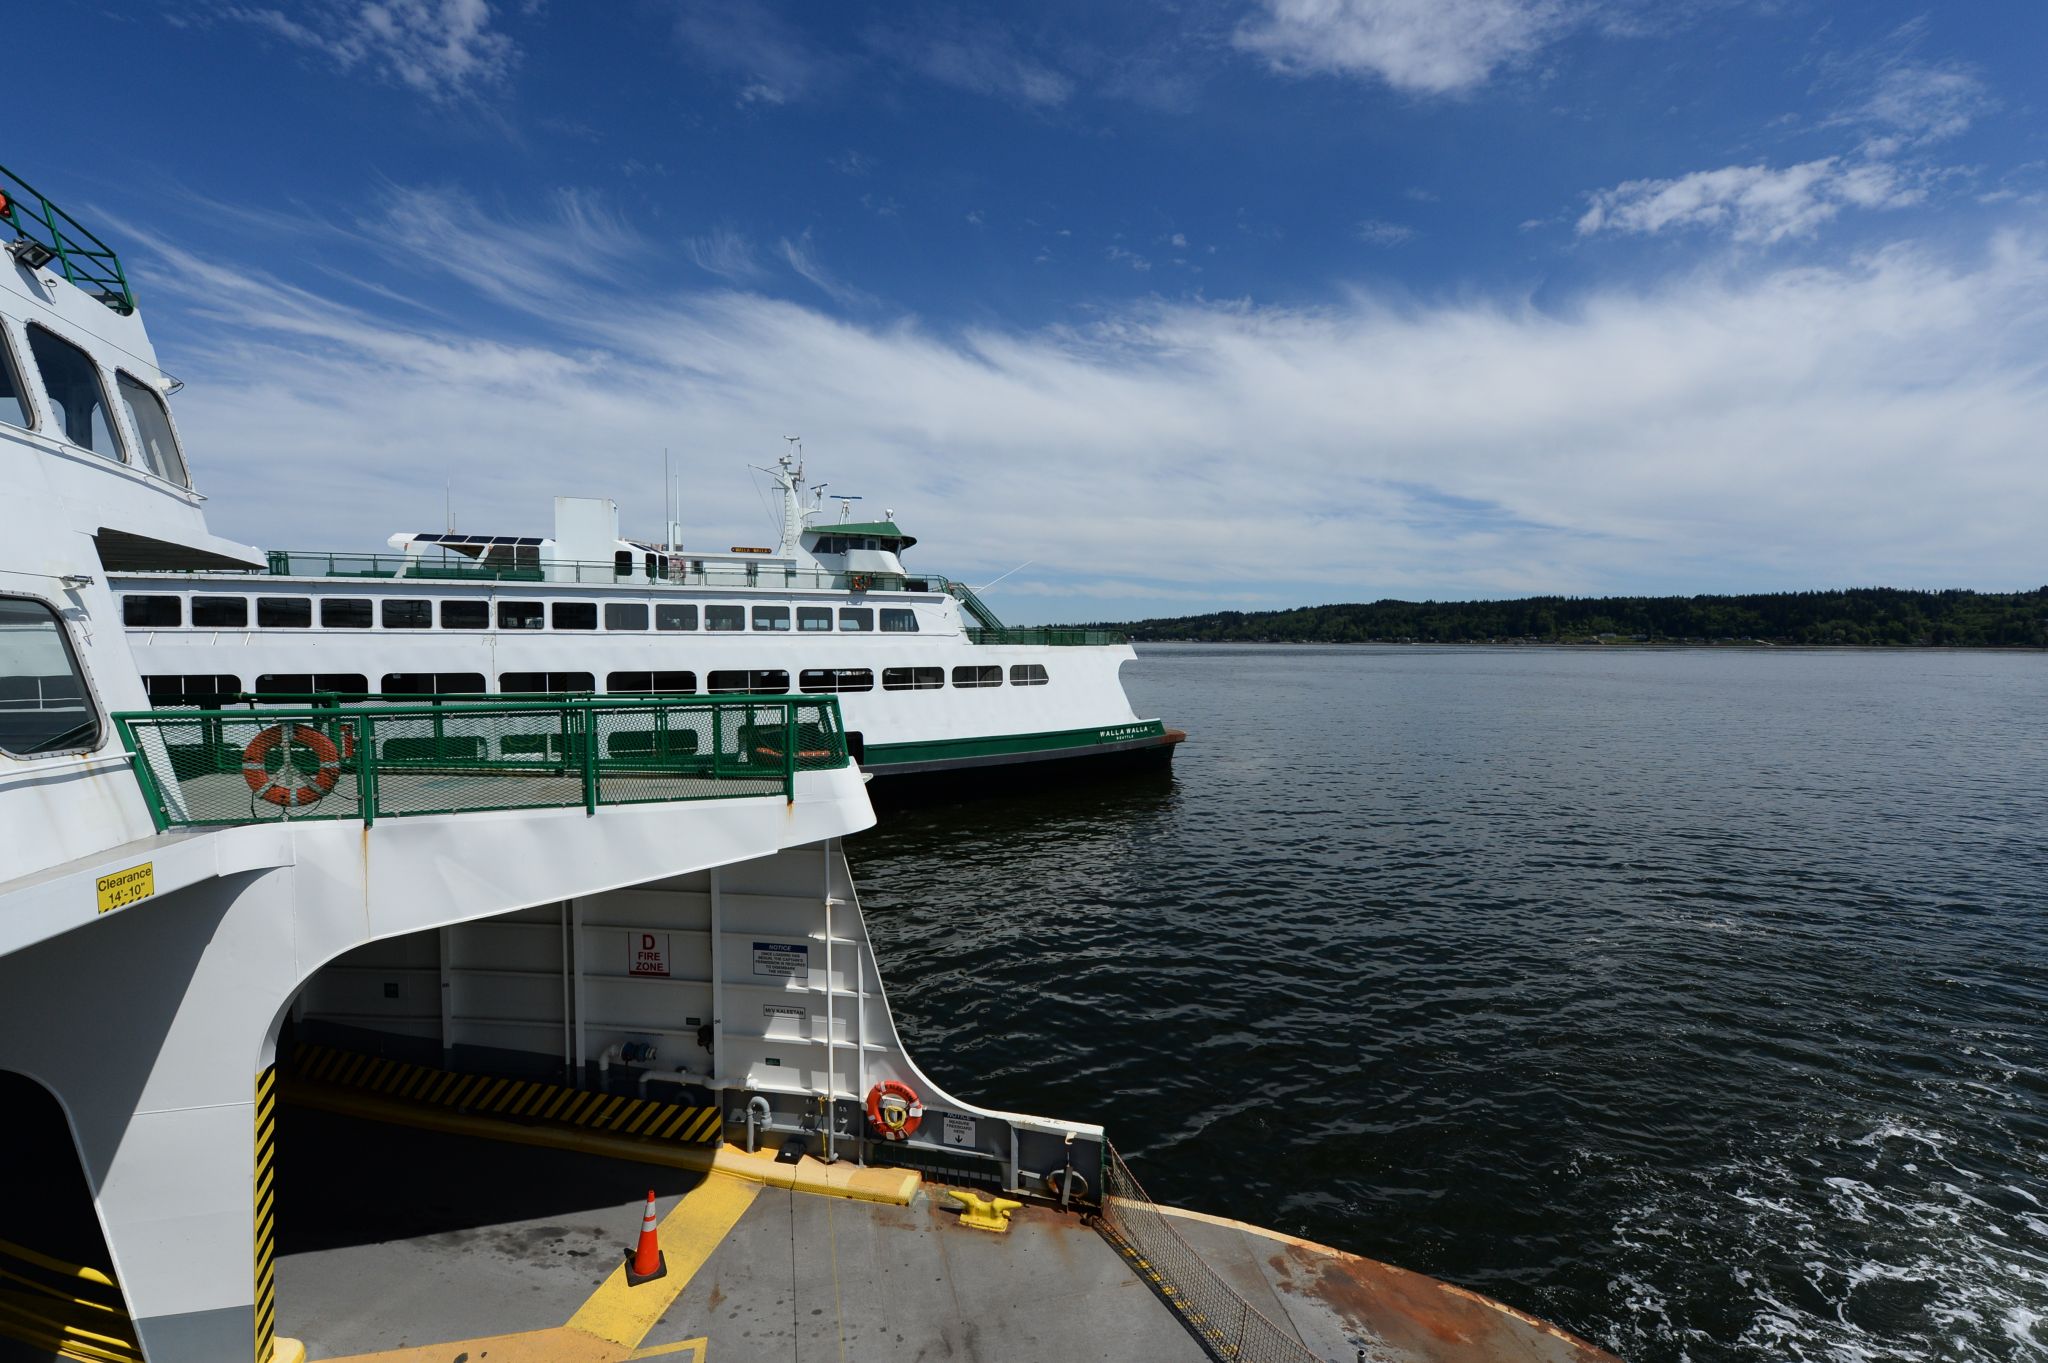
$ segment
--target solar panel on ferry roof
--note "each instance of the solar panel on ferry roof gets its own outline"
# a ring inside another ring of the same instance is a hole
[[[417,543],[436,543],[451,546],[482,546],[497,545],[538,546],[544,542],[543,537],[534,536],[482,535],[463,532],[426,532],[413,535],[411,539]]]

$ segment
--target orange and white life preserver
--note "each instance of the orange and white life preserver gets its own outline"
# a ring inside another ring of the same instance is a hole
[[[341,757],[334,743],[316,730],[305,725],[275,725],[259,733],[244,750],[242,766],[245,781],[258,798],[280,807],[312,805],[333,790],[341,774]],[[273,774],[266,762],[272,752],[287,741],[310,755],[315,765],[310,772],[300,771],[297,762],[288,762]]]
[[[871,1123],[884,1140],[903,1140],[916,1131],[921,1122],[924,1110],[917,1094],[909,1086],[893,1080],[885,1080],[871,1088],[866,1099],[866,1110]]]
[[[855,592],[866,592],[872,585],[872,576],[868,574],[851,574],[850,579],[850,589]]]

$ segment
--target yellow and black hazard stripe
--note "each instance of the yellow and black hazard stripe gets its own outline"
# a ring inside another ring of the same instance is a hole
[[[142,1363],[143,1354],[117,1282],[110,1274],[92,1267],[70,1263],[22,1245],[0,1239],[0,1339],[25,1343],[46,1356],[100,1363]]]
[[[270,1066],[257,1077],[255,1111],[254,1214],[254,1363],[269,1363],[275,1348],[276,1305],[274,1252],[275,1248],[274,1149],[275,1145],[276,1065]]]
[[[715,1142],[723,1132],[720,1111],[716,1106],[695,1106],[577,1089],[558,1084],[442,1069],[309,1044],[296,1045],[293,1058],[296,1077],[338,1086],[365,1089],[405,1101],[502,1115],[524,1121],[570,1125],[684,1145]]]

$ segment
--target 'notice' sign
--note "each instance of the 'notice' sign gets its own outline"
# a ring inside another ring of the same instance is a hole
[[[670,938],[667,933],[629,932],[629,974],[633,976],[654,977],[670,977]]]

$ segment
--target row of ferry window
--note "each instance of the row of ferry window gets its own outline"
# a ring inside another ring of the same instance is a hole
[[[152,704],[217,706],[240,694],[239,678],[233,675],[153,675],[143,678]],[[257,694],[289,696],[370,694],[366,674],[262,674],[255,680]],[[382,676],[380,693],[392,696],[485,695],[487,678],[481,673],[395,673]],[[697,675],[690,671],[614,671],[606,676],[606,692],[627,695],[697,695]],[[507,672],[497,677],[500,695],[594,693],[595,675],[585,672]],[[708,694],[790,694],[790,673],[779,669],[737,669],[709,671],[705,681]],[[811,694],[840,694],[874,691],[877,675],[869,668],[804,669],[798,673],[798,691]],[[943,689],[946,671],[939,667],[891,667],[880,670],[881,689],[888,691]],[[962,688],[1002,686],[1005,671],[1000,665],[968,665],[952,668],[952,686]],[[1014,664],[1007,670],[1011,686],[1045,686],[1050,678],[1040,664]]]
[[[370,628],[379,621],[384,629],[433,629],[436,603],[429,599],[387,599],[319,597],[319,624],[324,628]],[[596,631],[601,610],[595,601],[496,601],[496,627],[500,630]],[[697,604],[616,602],[602,604],[603,628],[610,631],[675,631],[698,631],[701,611]],[[834,607],[753,606],[750,628],[761,632],[825,632],[835,630]],[[184,599],[176,595],[126,594],[123,598],[124,624],[140,628],[178,628],[184,623]],[[190,601],[190,622],[196,628],[248,628],[251,619],[248,597],[194,594]],[[314,597],[257,596],[254,614],[257,628],[311,628],[314,622]],[[491,628],[492,602],[473,599],[446,599],[439,601],[439,626],[448,630],[481,630]],[[749,607],[713,604],[701,607],[702,629],[712,632],[741,632],[749,627]],[[876,632],[877,610],[866,607],[841,607],[836,610],[836,629],[841,632]],[[880,632],[918,633],[917,614],[908,608],[879,609]]]
[[[31,371],[38,378],[54,424],[50,433],[78,447],[117,462],[136,463],[115,420],[103,372],[85,350],[36,322],[24,326],[32,369],[18,367],[4,329],[0,327],[0,422],[32,431],[40,427],[23,375]],[[116,370],[114,388],[142,453],[141,463],[154,475],[185,487],[191,483],[165,404],[154,388],[123,370]]]

